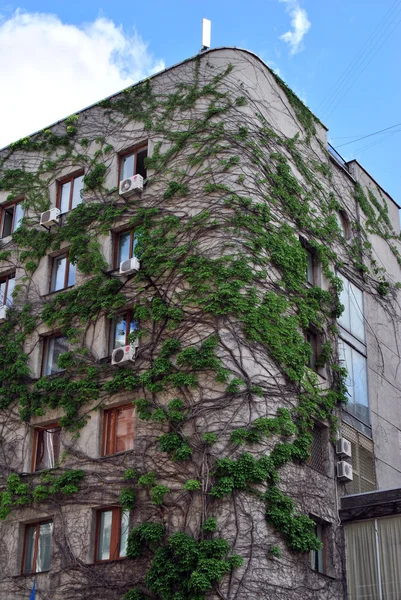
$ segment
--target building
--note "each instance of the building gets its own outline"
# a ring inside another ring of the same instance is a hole
[[[0,343],[1,473],[1,599],[23,600],[29,596],[35,579],[40,599],[169,600],[213,598],[281,600],[399,598],[396,566],[369,576],[361,549],[367,538],[374,543],[378,517],[382,518],[384,547],[396,565],[400,552],[387,541],[398,539],[401,477],[398,344],[400,257],[398,206],[356,161],[345,163],[327,144],[325,127],[257,56],[236,48],[208,50],[1,151]]]

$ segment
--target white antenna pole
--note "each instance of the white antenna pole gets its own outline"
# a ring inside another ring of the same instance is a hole
[[[201,51],[204,51],[210,48],[211,44],[211,21],[205,18],[203,18],[202,23],[202,46]]]

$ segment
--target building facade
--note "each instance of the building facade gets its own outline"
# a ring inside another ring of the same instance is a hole
[[[325,127],[260,59],[247,51],[226,48],[207,51],[0,151],[0,259],[1,559],[0,597],[5,600],[28,598],[35,580],[40,599],[169,600],[215,598],[280,600],[398,598],[395,566],[368,579],[362,551],[376,516],[340,505],[374,491],[401,487],[398,330],[399,326],[400,235],[398,206],[356,161],[345,163],[327,144]],[[398,537],[399,518],[384,513],[383,549]],[[396,549],[390,559],[400,561]]]

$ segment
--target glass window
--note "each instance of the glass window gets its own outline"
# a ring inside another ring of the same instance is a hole
[[[348,394],[348,401],[346,410],[368,425],[370,422],[367,384],[367,364],[366,357],[364,356],[340,338],[339,343],[339,356],[340,360],[347,369],[347,376],[346,383]]]
[[[51,548],[53,527],[53,521],[27,525],[25,531],[25,540],[23,562],[23,573],[31,573],[47,571],[50,569]]]
[[[324,527],[321,523],[316,523],[315,528],[315,534],[317,538],[318,538],[322,545],[320,549],[311,551],[311,568],[315,571],[321,573],[325,573],[325,534]]]
[[[57,337],[48,338],[44,340],[44,356],[43,375],[51,375],[62,371],[63,369],[59,368],[58,363],[59,356],[64,353],[68,352],[68,346],[67,339],[61,336]]]
[[[116,348],[122,347],[129,344],[129,335],[138,329],[137,321],[134,320],[132,313],[132,311],[128,311],[116,317],[116,318],[112,324],[112,332],[110,348],[111,352]]]
[[[119,267],[120,263],[131,258],[135,255],[135,248],[137,243],[137,239],[133,231],[129,231],[127,232],[123,232],[116,235],[115,244],[116,242],[116,258],[114,267],[117,268]]]
[[[54,426],[49,426],[46,428],[36,428],[35,433],[34,462],[34,471],[36,471],[53,468],[55,467],[60,455],[60,448],[61,428],[56,425]]]
[[[15,273],[6,277],[0,278],[0,306],[3,305],[11,306],[13,302],[12,294],[15,286]]]
[[[309,330],[305,335],[306,340],[310,346],[310,353],[308,361],[307,366],[316,371],[317,360],[318,356],[318,336]]]
[[[315,283],[315,261],[314,256],[312,252],[306,249],[307,264],[306,273],[306,279],[309,284],[314,285]]]
[[[118,507],[115,507],[110,509],[98,511],[97,527],[96,554],[96,561],[114,560],[126,556],[126,548],[128,539],[129,519],[129,512]]]
[[[67,181],[59,184],[59,190],[58,207],[61,213],[66,213],[73,209],[82,202],[82,198],[83,182],[84,176],[82,175],[72,177],[72,178]]]
[[[50,292],[57,291],[73,285],[75,284],[76,272],[76,266],[70,263],[67,255],[63,255],[53,259],[51,283]]]
[[[127,154],[126,154],[121,157],[120,170],[120,181],[121,181],[134,175],[137,174],[141,175],[145,180],[146,178],[145,158],[147,157],[147,148],[142,148]]]
[[[3,209],[2,226],[2,236],[3,238],[11,235],[21,224],[23,216],[23,212],[22,202],[14,204],[8,206]]]
[[[336,212],[336,218],[340,231],[343,236],[346,240],[349,236],[349,225],[348,220],[344,212],[342,211],[338,211],[340,212]]]
[[[343,289],[340,295],[340,302],[344,305],[344,310],[342,314],[338,319],[338,323],[359,340],[364,343],[365,341],[365,327],[364,318],[363,295],[362,291],[339,273],[338,276],[342,281],[343,285]]]
[[[102,455],[104,456],[126,451],[132,449],[134,445],[134,408],[132,405],[118,407],[104,411],[104,423],[103,448]]]

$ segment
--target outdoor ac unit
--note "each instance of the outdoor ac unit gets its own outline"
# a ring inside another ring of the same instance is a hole
[[[120,275],[127,275],[131,273],[139,271],[140,267],[140,263],[138,259],[135,257],[133,257],[120,263],[119,272]]]
[[[128,362],[134,362],[138,345],[138,341],[136,339],[135,342],[131,344],[128,344],[124,346],[114,349],[112,353],[111,362],[112,365],[122,365]]]
[[[337,463],[337,477],[342,480],[345,481],[352,481],[353,479],[353,472],[352,465],[345,461],[341,461]]]
[[[352,453],[351,442],[344,438],[339,438],[336,444],[336,452],[337,454],[342,456],[343,457],[351,458],[352,457]]]
[[[127,197],[131,195],[136,192],[141,192],[143,189],[143,177],[138,174],[123,180],[120,183],[119,190],[120,196]]]
[[[60,211],[58,208],[53,208],[47,211],[46,211],[41,214],[40,223],[41,226],[48,227],[59,223],[59,219]]]
[[[5,305],[1,305],[0,308],[0,323],[4,322],[6,320],[7,310],[7,306]]]

